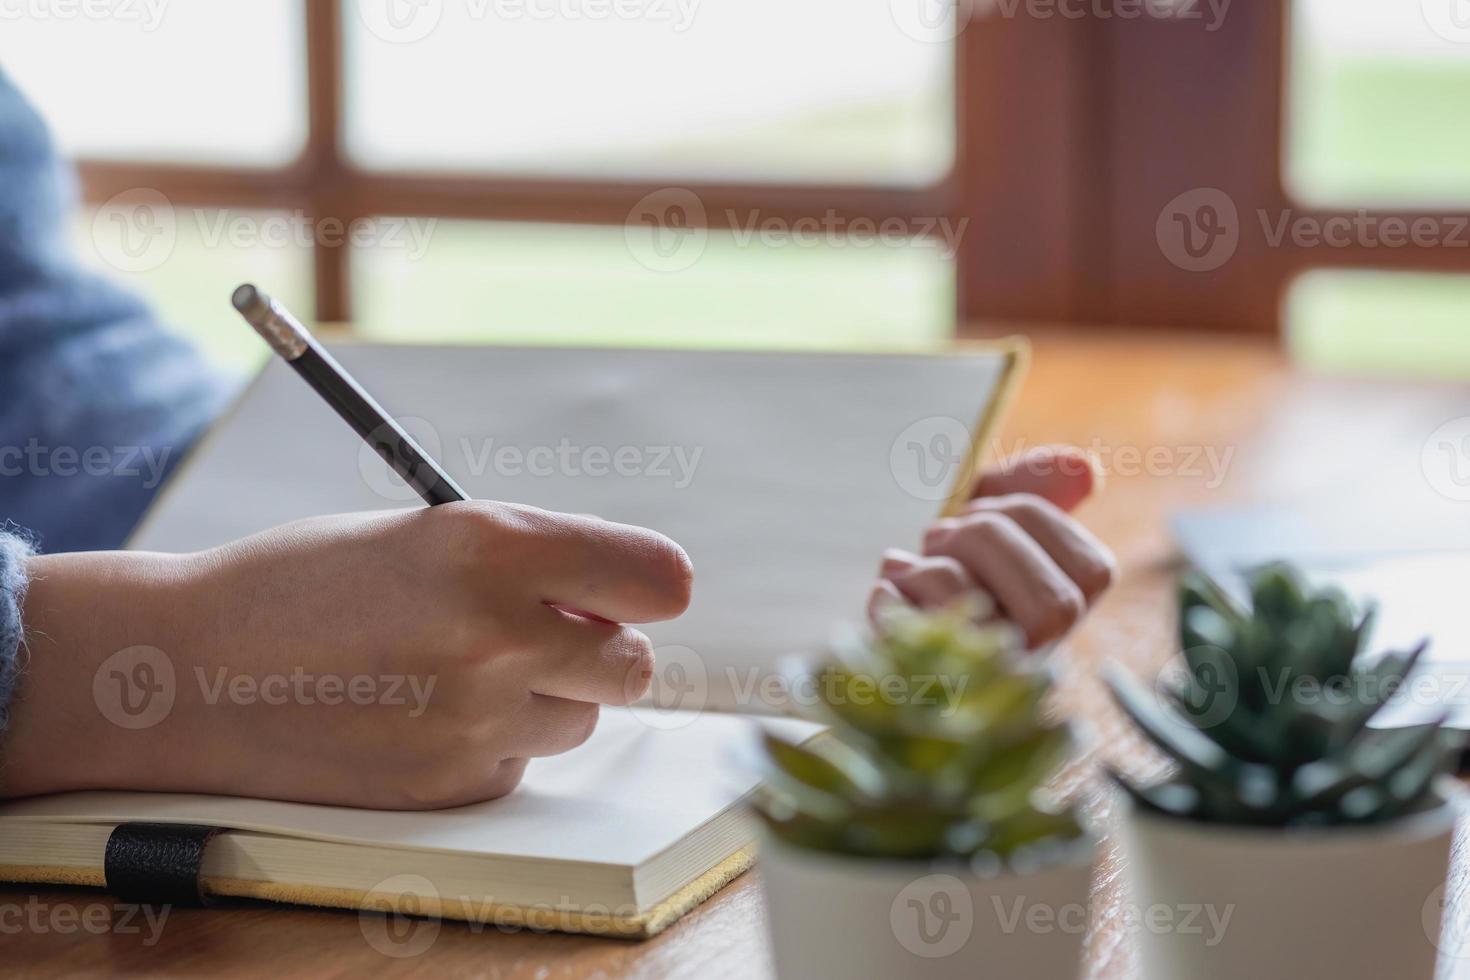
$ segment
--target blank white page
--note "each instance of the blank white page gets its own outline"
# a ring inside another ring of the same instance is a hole
[[[665,707],[762,709],[744,692],[784,654],[810,652],[826,644],[836,623],[859,618],[885,546],[915,547],[965,468],[968,437],[1003,385],[1014,359],[1006,349],[945,355],[778,354],[682,351],[353,346],[333,350],[339,359],[470,494],[656,528],[686,547],[696,572],[693,603],[681,620],[647,627],[665,666],[654,694]],[[129,545],[135,549],[194,551],[303,516],[414,505],[417,499],[288,366],[273,360],[231,413],[218,423],[171,482]]]

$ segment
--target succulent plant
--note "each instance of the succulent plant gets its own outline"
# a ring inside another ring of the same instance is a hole
[[[767,734],[763,741],[766,778],[754,805],[775,837],[800,848],[871,857],[906,858],[962,857],[1015,867],[1079,837],[1083,833],[1071,810],[1048,807],[1041,789],[1070,751],[1067,728],[1044,719],[1040,704],[1050,685],[1045,669],[1024,659],[1017,633],[1007,625],[977,625],[974,603],[931,614],[906,610],[887,615],[877,629],[845,639],[816,668],[788,678],[788,685],[811,696],[795,698],[813,719],[829,725],[829,732],[801,745]]]
[[[1409,675],[1425,647],[1363,658],[1373,619],[1371,610],[1360,615],[1341,590],[1310,591],[1299,572],[1285,564],[1271,564],[1252,573],[1249,610],[1241,608],[1209,579],[1193,573],[1182,584],[1179,616],[1184,668],[1181,683],[1162,681],[1152,691],[1115,667],[1106,676],[1115,698],[1140,731],[1177,765],[1177,772],[1163,783],[1142,787],[1115,773],[1114,777],[1145,810],[1212,823],[1267,826],[1316,826],[1379,823],[1435,805],[1441,799],[1436,787],[1460,746],[1459,735],[1442,727],[1443,716],[1430,723],[1383,732],[1366,726]]]

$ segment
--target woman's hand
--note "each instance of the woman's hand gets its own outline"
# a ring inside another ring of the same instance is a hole
[[[1068,513],[1092,493],[1098,480],[1087,455],[1078,449],[1043,447],[1022,454],[981,476],[963,515],[937,521],[926,533],[921,556],[896,549],[887,552],[868,604],[873,615],[886,603],[905,602],[924,608],[940,607],[975,589],[986,592],[996,602],[999,614],[1023,630],[1029,648],[1036,649],[1065,635],[1112,582],[1116,567],[1110,551]]]
[[[13,796],[89,788],[200,792],[381,808],[438,808],[498,797],[516,787],[528,759],[563,752],[583,742],[594,729],[600,704],[627,704],[645,693],[654,663],[648,638],[621,624],[677,617],[688,604],[692,572],[685,552],[665,537],[644,529],[504,504],[469,501],[416,511],[329,517],[297,522],[199,554],[95,553],[33,557],[24,609],[29,657],[0,760],[0,795]]]

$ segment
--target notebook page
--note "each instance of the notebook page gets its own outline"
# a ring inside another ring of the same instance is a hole
[[[943,356],[762,354],[661,351],[348,346],[335,353],[471,495],[644,525],[668,534],[688,550],[696,574],[692,606],[680,620],[646,628],[678,685],[657,685],[654,693],[665,707],[760,711],[759,682],[783,655],[822,648],[836,623],[860,617],[884,547],[915,547],[961,473],[968,433],[991,402],[1010,362],[1000,351]],[[418,505],[417,499],[285,365],[273,361],[241,402],[196,449],[130,543],[135,548],[176,551],[200,549],[306,515]]]
[[[92,792],[43,797],[0,804],[0,823],[20,819],[113,824],[128,821],[195,823],[330,841],[366,843],[389,848],[421,849],[634,867],[666,849],[733,804],[757,783],[756,774],[737,763],[737,747],[753,738],[758,725],[773,726],[790,739],[815,733],[817,726],[785,719],[751,719],[730,715],[656,712],[643,709],[605,709],[597,731],[586,744],[564,755],[532,761],[521,787],[503,799],[438,811],[378,811],[227,797],[165,794]]]

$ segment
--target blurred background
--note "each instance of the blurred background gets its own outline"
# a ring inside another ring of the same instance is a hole
[[[40,107],[82,175],[77,247],[100,268],[135,285],[219,361],[244,367],[264,356],[225,304],[232,286],[250,278],[317,322],[342,323],[361,336],[402,340],[893,348],[1056,324],[1278,335],[1299,362],[1321,371],[1466,376],[1470,369],[1470,4],[1456,0],[978,0],[486,0],[94,0],[0,0],[0,63]]]

